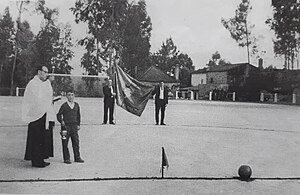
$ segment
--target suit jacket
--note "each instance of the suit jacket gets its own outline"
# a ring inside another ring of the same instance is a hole
[[[115,97],[112,95],[111,90],[106,84],[103,88],[104,98],[104,103],[114,103],[114,101]]]
[[[152,95],[155,95],[155,104],[157,104],[159,99],[160,93],[160,87],[161,86],[157,85],[152,93]],[[164,99],[163,103],[166,104],[168,104],[168,89],[165,85],[164,88]]]

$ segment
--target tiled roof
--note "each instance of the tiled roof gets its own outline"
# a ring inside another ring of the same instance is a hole
[[[248,63],[239,63],[237,64],[231,64],[221,65],[213,66],[201,69],[198,70],[192,73],[193,74],[199,74],[209,72],[224,72],[240,66],[244,66],[249,65],[254,67],[256,67]]]
[[[247,65],[245,64],[228,64],[224,65],[218,66],[213,66],[208,68],[208,72],[222,72],[227,71],[231,69],[235,68],[242,65]]]
[[[191,73],[192,74],[197,74],[206,73],[207,72],[207,68],[202,68],[204,69],[199,69]]]
[[[180,83],[180,81],[175,79],[175,78],[167,74],[155,66],[151,66],[146,70],[144,74],[139,77],[138,78],[139,81],[150,82],[157,82],[162,81],[166,83]]]

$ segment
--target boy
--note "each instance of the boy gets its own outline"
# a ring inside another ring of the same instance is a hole
[[[68,144],[69,138],[71,138],[74,156],[74,161],[79,163],[83,163],[85,161],[81,159],[79,149],[79,137],[78,132],[80,129],[80,124],[81,120],[80,109],[78,102],[74,102],[74,93],[72,89],[71,89],[67,91],[67,102],[61,105],[59,112],[57,114],[57,120],[61,123],[62,129],[66,130],[66,135],[61,135],[66,137],[62,137],[63,156],[64,162],[64,163],[69,164],[71,164],[69,151],[68,148]]]

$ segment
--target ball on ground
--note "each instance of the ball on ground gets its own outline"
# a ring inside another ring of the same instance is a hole
[[[245,165],[241,165],[238,171],[238,173],[240,177],[241,180],[246,181],[250,179],[252,172],[251,168],[249,167],[251,166]]]

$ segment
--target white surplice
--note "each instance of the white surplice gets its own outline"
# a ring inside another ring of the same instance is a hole
[[[42,81],[37,77],[39,76],[35,76],[28,84],[25,89],[24,97],[22,105],[22,120],[25,122],[29,123],[37,120],[41,118],[45,113],[47,114],[46,123],[46,129],[48,129],[49,121],[55,121],[55,114],[52,101],[53,99],[53,91],[50,80],[48,78],[46,81]]]

